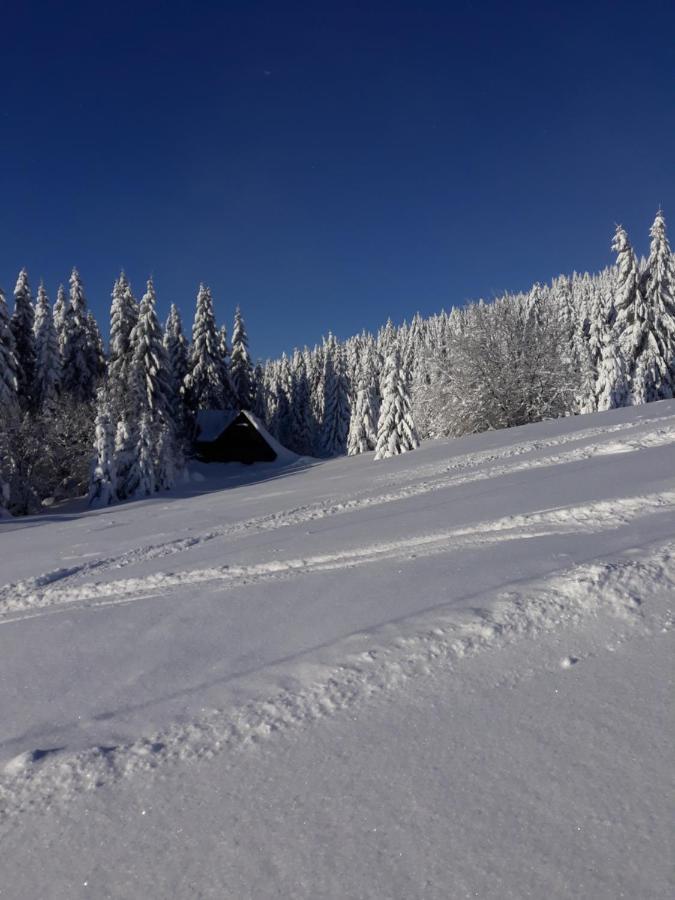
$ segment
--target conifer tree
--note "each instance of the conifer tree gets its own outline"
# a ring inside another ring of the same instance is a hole
[[[369,345],[364,344],[361,355],[357,376],[357,385],[355,399],[351,415],[347,451],[349,455],[355,455],[375,449],[377,441],[378,406],[376,393],[375,376],[373,365],[373,350]]]
[[[35,372],[36,361],[34,327],[34,309],[26,270],[22,269],[19,275],[14,292],[15,304],[10,324],[14,338],[14,348],[17,370],[18,394],[20,403],[24,409],[30,409],[34,406]]]
[[[56,330],[49,300],[42,282],[39,287],[35,315],[34,326],[36,357],[35,396],[36,407],[41,410],[52,414],[55,410],[58,398],[61,378],[61,361]]]
[[[65,326],[69,303],[63,284],[60,284],[57,291],[57,295],[53,310],[53,316],[59,350],[62,357],[65,343]]]
[[[348,387],[346,381],[344,355],[333,336],[330,334],[324,349],[324,373],[323,378],[324,390],[323,417],[320,434],[320,450],[323,455],[329,457],[346,453],[350,417]]]
[[[112,426],[110,405],[105,390],[99,389],[97,399],[97,413],[95,423],[95,440],[94,444],[95,454],[89,489],[89,506],[104,507],[109,505],[117,499],[117,483],[115,465],[115,437]]]
[[[188,371],[188,348],[187,341],[184,335],[181,317],[175,304],[171,304],[169,315],[166,322],[164,334],[164,343],[165,351],[171,367],[172,373],[176,383],[176,391],[178,392],[182,386]]]
[[[114,458],[116,477],[116,491],[119,499],[128,499],[134,495],[138,487],[140,478],[138,469],[137,460],[138,430],[126,410],[122,410],[122,415],[117,424],[115,435]]]
[[[254,390],[254,401],[253,412],[256,417],[267,425],[267,408],[266,387],[265,374],[262,366],[259,361],[255,367],[253,376]]]
[[[296,350],[293,355],[291,366],[292,370],[292,395],[290,407],[290,416],[291,420],[289,446],[293,451],[301,455],[309,455],[312,451],[312,430],[311,409],[307,376],[304,359],[302,353]]]
[[[0,430],[10,415],[14,416],[18,410],[18,389],[17,366],[14,336],[11,328],[9,313],[3,293],[0,289]]]
[[[666,225],[663,213],[659,210],[650,231],[651,240],[649,256],[640,286],[644,301],[643,343],[639,350],[634,389],[635,400],[644,398],[644,402],[672,397],[675,389],[675,268],[666,232]]]
[[[137,475],[137,486],[133,496],[139,497],[151,495],[157,490],[157,460],[155,454],[156,447],[155,438],[156,433],[154,429],[150,412],[146,410],[142,415],[139,423],[137,444],[134,465]]]
[[[226,396],[225,375],[222,351],[217,330],[213,308],[213,302],[210,290],[202,284],[199,289],[194,323],[192,331],[192,343],[190,348],[189,369],[184,381],[185,393],[188,405],[191,411],[225,408]]]
[[[375,459],[377,460],[397,455],[415,449],[420,445],[412,415],[407,380],[402,370],[399,347],[394,343],[391,347],[385,361],[382,388],[382,401],[379,419]]]
[[[188,369],[188,347],[183,331],[181,317],[176,306],[172,303],[164,332],[164,349],[172,380],[171,389],[172,415],[175,427],[176,445],[176,467],[180,470],[183,464],[183,458],[191,438],[191,429],[188,415],[185,408],[184,391],[184,384]]]
[[[110,335],[108,369],[108,385],[114,408],[119,412],[125,402],[125,396],[129,387],[129,371],[131,363],[131,334],[138,320],[138,305],[135,300],[125,273],[121,272],[113,287],[110,315]]]
[[[248,348],[248,339],[243,318],[239,306],[236,306],[232,339],[232,350],[230,364],[230,377],[239,409],[250,410],[252,405],[252,368]]]
[[[88,310],[82,282],[77,269],[74,268],[70,278],[70,302],[66,308],[63,329],[63,368],[62,383],[63,391],[69,395],[77,402],[88,402],[94,397],[100,373],[100,362],[99,351],[92,333]]]
[[[156,312],[156,297],[153,282],[150,278],[147,283],[147,290],[140,303],[138,319],[130,335],[131,354],[130,379],[133,408],[139,418],[146,411],[150,417],[150,424],[170,421],[172,409],[171,398],[171,386],[161,327]]]

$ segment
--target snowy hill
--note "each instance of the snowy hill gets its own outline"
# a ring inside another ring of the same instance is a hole
[[[671,897],[672,893],[672,600],[675,589],[675,400],[425,445],[413,453],[374,464],[372,455],[288,466],[199,467],[191,484],[171,494],[99,511],[67,512],[0,523],[0,804],[1,898],[238,898]]]

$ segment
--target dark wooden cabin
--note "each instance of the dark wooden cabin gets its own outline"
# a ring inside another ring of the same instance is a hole
[[[195,443],[195,453],[197,458],[204,462],[237,462],[247,464],[258,462],[271,462],[277,460],[277,453],[272,444],[272,440],[262,425],[256,418],[246,411],[232,411],[206,410],[197,414],[197,437]]]

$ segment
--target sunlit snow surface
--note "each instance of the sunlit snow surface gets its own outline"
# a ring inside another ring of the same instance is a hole
[[[448,441],[431,442],[405,457],[374,463],[371,456],[279,466],[202,466],[174,493],[93,513],[68,507],[39,518],[0,522],[0,898],[465,898],[664,898],[673,896],[673,679],[672,602],[675,591],[675,401]]]

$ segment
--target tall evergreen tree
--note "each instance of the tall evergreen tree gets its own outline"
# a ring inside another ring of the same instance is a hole
[[[99,389],[97,400],[97,413],[95,423],[95,439],[94,443],[95,455],[89,487],[89,506],[104,507],[109,505],[117,499],[117,483],[115,465],[115,437],[112,424],[110,406],[105,390]]]
[[[291,366],[292,378],[292,394],[290,408],[290,425],[288,446],[295,452],[301,455],[309,455],[312,451],[312,437],[313,425],[311,415],[311,408],[307,376],[303,354],[297,350],[293,354]]]
[[[634,392],[635,399],[646,401],[671,398],[675,390],[675,267],[666,232],[666,225],[663,213],[659,210],[650,231],[651,242],[649,255],[640,287],[644,300],[644,336],[636,368]]]
[[[150,278],[147,283],[147,289],[140,303],[138,318],[130,337],[131,351],[130,380],[133,411],[138,421],[143,413],[148,413],[149,428],[154,428],[157,436],[162,425],[172,423],[173,406],[171,376],[164,347],[162,330],[156,313],[156,297],[153,282]]]
[[[235,312],[232,340],[232,351],[230,365],[230,375],[233,388],[239,408],[250,411],[252,404],[252,367],[248,349],[248,339],[243,318],[238,305]]]
[[[65,333],[66,319],[70,304],[63,285],[64,284],[60,284],[57,291],[57,295],[53,310],[54,325],[56,330],[59,351],[62,357],[66,338]]]
[[[195,317],[192,332],[192,343],[190,348],[189,369],[184,381],[185,395],[189,408],[193,411],[225,408],[226,396],[225,374],[222,354],[213,307],[213,302],[210,290],[202,284],[198,293]]]
[[[0,289],[0,430],[9,417],[15,415],[18,410],[18,390],[17,363],[15,353],[15,342],[10,323],[10,317],[3,292]]]
[[[15,304],[11,322],[11,327],[14,338],[15,345],[14,349],[17,367],[18,394],[20,403],[24,409],[30,409],[34,405],[36,353],[35,348],[34,323],[34,309],[26,270],[22,269],[19,274],[14,293]]]
[[[131,363],[131,334],[138,320],[138,305],[135,300],[129,283],[123,271],[113,286],[110,316],[110,335],[108,369],[108,381],[113,407],[119,412],[122,408],[129,385],[129,371]]]
[[[94,397],[100,373],[100,356],[92,330],[83,285],[78,271],[74,267],[70,279],[70,302],[66,308],[63,329],[63,371],[62,384],[64,392],[68,394],[77,402],[90,402]]]
[[[379,419],[375,459],[377,460],[400,454],[419,447],[419,440],[412,416],[407,377],[402,370],[400,352],[395,342],[391,347],[385,361],[382,390],[382,401]]]
[[[53,413],[57,403],[61,378],[61,361],[56,330],[49,300],[42,281],[39,287],[35,315],[34,328],[36,357],[35,400],[37,408],[46,412]]]
[[[329,457],[346,453],[350,417],[348,388],[345,375],[345,363],[342,349],[330,334],[324,349],[324,375],[323,379],[324,389],[323,417],[320,435],[320,448],[322,455]]]
[[[377,440],[378,405],[373,360],[373,350],[368,344],[364,344],[359,362],[355,399],[351,415],[347,451],[349,455],[355,455],[375,449]]]

